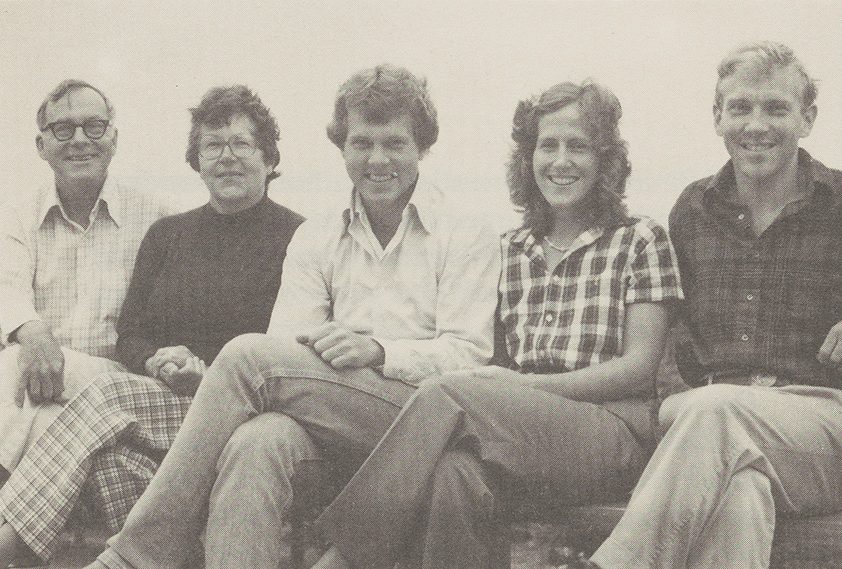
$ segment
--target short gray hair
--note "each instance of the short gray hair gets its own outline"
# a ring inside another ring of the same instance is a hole
[[[107,117],[109,121],[113,121],[115,117],[115,111],[111,102],[103,92],[89,83],[85,81],[77,79],[66,79],[54,88],[45,98],[39,107],[36,116],[36,121],[39,131],[43,130],[46,126],[46,111],[48,104],[57,102],[68,93],[71,91],[88,88],[94,91],[102,97],[107,109]]]

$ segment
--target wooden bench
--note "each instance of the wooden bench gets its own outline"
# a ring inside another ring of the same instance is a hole
[[[842,569],[842,512],[833,514],[805,517],[778,517],[773,545],[771,569]],[[570,543],[563,544],[591,554],[611,532],[625,511],[625,503],[601,505],[571,507],[555,515],[557,523],[565,525],[562,533]],[[504,543],[495,554],[494,568],[501,569],[510,567],[510,543]]]

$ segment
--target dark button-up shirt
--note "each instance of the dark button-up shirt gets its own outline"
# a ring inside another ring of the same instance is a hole
[[[693,341],[689,351],[678,355],[682,374],[688,383],[698,383],[707,372],[775,374],[782,382],[842,387],[842,373],[819,364],[816,355],[831,327],[842,319],[842,172],[829,169],[801,150],[799,154],[799,183],[806,197],[788,204],[770,226],[759,236],[752,231],[750,210],[737,201],[733,167],[730,161],[714,176],[694,182],[682,193],[670,215],[670,234],[677,253],[686,300],[684,315]]]

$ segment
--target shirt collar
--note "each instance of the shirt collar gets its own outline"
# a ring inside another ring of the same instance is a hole
[[[808,189],[807,195],[810,199],[819,184],[824,188],[832,188],[834,184],[832,173],[821,163],[813,159],[805,149],[798,149],[798,183],[800,187]],[[729,160],[708,182],[703,191],[703,199],[706,201],[714,198],[728,202],[736,205],[736,183],[733,165],[733,161]]]
[[[414,210],[423,229],[429,234],[435,233],[436,216],[434,211],[435,205],[435,193],[432,186],[419,177],[405,209]],[[344,231],[347,231],[353,220],[361,218],[365,213],[361,198],[355,188],[352,187],[350,205],[342,213],[344,224]]]
[[[516,231],[509,242],[522,248],[524,254],[532,260],[538,256],[536,247],[540,244],[535,238],[530,228],[525,227]],[[605,229],[600,227],[592,227],[584,231],[572,242],[570,247],[566,251],[562,260],[566,259],[574,252],[590,245],[600,238],[605,233]]]
[[[117,226],[121,226],[125,218],[126,213],[123,201],[120,195],[120,190],[115,180],[109,175],[106,179],[92,210],[92,220],[100,208],[105,207],[104,212],[110,216]],[[53,208],[57,208],[61,211],[63,216],[67,219],[55,184],[53,184],[39,210],[39,226],[45,222],[48,215]],[[106,205],[101,205],[100,201]]]

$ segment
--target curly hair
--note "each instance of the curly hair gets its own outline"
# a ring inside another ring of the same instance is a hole
[[[349,112],[353,110],[361,113],[366,120],[373,123],[382,124],[404,114],[408,115],[412,118],[413,137],[422,155],[436,142],[439,129],[437,119],[437,113],[430,96],[425,78],[419,79],[407,69],[388,64],[382,64],[373,68],[360,71],[356,73],[340,86],[335,103],[333,118],[326,128],[328,137],[338,148],[343,149],[347,137]]]
[[[586,80],[580,85],[570,82],[561,83],[549,88],[540,95],[520,102],[514,114],[512,136],[514,143],[507,169],[507,178],[512,203],[523,215],[523,226],[529,228],[536,237],[541,238],[550,231],[552,222],[550,207],[536,183],[533,170],[533,156],[536,148],[540,118],[571,104],[577,104],[583,122],[597,152],[598,172],[594,187],[589,193],[592,226],[607,228],[625,224],[629,220],[625,199],[626,181],[631,171],[627,146],[620,136],[618,125],[622,112],[620,103],[611,91],[592,80]]]
[[[280,161],[278,146],[280,135],[278,124],[271,112],[262,102],[259,97],[243,84],[225,87],[214,87],[207,91],[198,106],[190,109],[192,117],[186,156],[186,160],[195,171],[200,172],[199,151],[199,142],[203,125],[212,128],[219,128],[231,123],[232,116],[243,115],[249,117],[255,126],[255,139],[259,148],[262,152],[265,163],[274,169],[267,175],[265,183],[268,188],[269,182],[280,175],[275,169]]]

